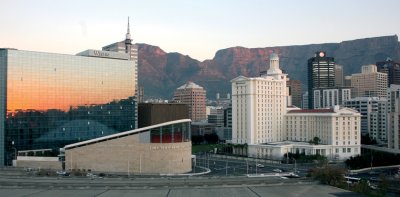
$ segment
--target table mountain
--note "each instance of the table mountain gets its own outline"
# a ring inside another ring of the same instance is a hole
[[[304,91],[307,81],[307,60],[320,50],[327,52],[327,56],[334,57],[337,64],[343,65],[345,74],[359,73],[362,65],[369,64],[374,64],[378,61],[384,61],[387,57],[391,57],[395,61],[400,61],[400,45],[397,35],[392,36],[387,36],[344,41],[340,43],[331,43],[273,47],[257,48],[233,47],[217,51],[213,59],[201,62],[186,55],[186,56],[179,53],[167,53],[158,47],[146,44],[138,44],[139,48],[139,85],[144,87],[145,93],[145,98],[156,98],[171,99],[175,89],[189,80],[190,80],[204,87],[207,91],[207,98],[215,98],[216,93],[220,93],[221,96],[231,92],[230,80],[240,75],[251,77],[259,75],[260,71],[264,71],[268,69],[268,58],[270,53],[275,52],[280,56],[280,67],[287,73],[291,79],[298,79],[302,81]]]

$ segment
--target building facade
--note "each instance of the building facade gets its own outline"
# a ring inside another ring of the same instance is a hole
[[[232,143],[239,144],[255,144],[279,141],[283,140],[282,129],[283,117],[286,113],[287,99],[288,93],[286,85],[287,75],[283,74],[279,67],[279,58],[274,52],[270,56],[270,67],[266,75],[262,75],[261,77],[251,78],[240,76],[232,80],[231,79],[232,87]]]
[[[206,92],[203,87],[200,86],[190,81],[176,89],[174,93],[174,101],[188,105],[189,109],[189,118],[193,121],[200,121],[205,120],[207,119],[206,114]]]
[[[289,94],[291,97],[291,104],[295,106],[300,107],[302,106],[302,96],[301,81],[299,80],[290,80],[288,81],[287,82],[287,86],[289,89]]]
[[[224,127],[224,109],[221,107],[215,107],[210,109],[210,114],[208,116],[208,123],[212,123],[213,124],[217,127]]]
[[[334,58],[332,57],[327,57],[325,52],[321,51],[315,54],[315,57],[310,58],[308,61],[308,91],[310,96],[309,97],[309,103],[308,105],[309,109],[314,109],[314,99],[312,95],[314,91],[314,89],[319,89],[335,87],[335,68],[334,70],[335,65]]]
[[[392,59],[388,58],[387,57],[386,61],[378,62],[376,63],[377,69],[377,71],[382,73],[386,73],[388,77],[388,84],[387,82],[388,87],[392,84],[400,85],[400,63],[398,62],[394,62]]]
[[[315,110],[300,109],[290,110],[285,116],[285,136],[285,141],[254,145],[249,145],[249,155],[260,158],[281,159],[287,153],[311,155],[320,155],[325,156],[330,160],[344,160],[352,156],[360,155],[361,151],[360,118],[360,114],[354,110],[346,108],[341,108],[337,107],[329,109],[313,109]],[[316,137],[321,141],[317,144],[308,143],[309,141],[314,139]]]
[[[345,86],[344,83],[344,73],[343,66],[341,65],[336,64],[334,67],[335,77],[335,86],[337,87],[341,87]]]
[[[330,88],[314,88],[313,97],[314,105],[313,103],[314,109],[325,108],[329,108],[333,107],[337,105],[343,105],[345,101],[351,99],[351,88],[345,87],[334,87]]]
[[[137,121],[135,114],[135,72],[132,67],[133,63],[126,54],[102,51],[90,50],[74,55],[69,55],[8,49],[0,49],[0,124],[0,165],[10,164],[14,151],[47,148],[55,150],[68,144],[106,135],[134,129]]]
[[[113,43],[103,47],[102,48],[103,51],[109,51],[121,53],[126,54],[128,54],[130,61],[131,59],[132,66],[131,64],[133,71],[134,69],[134,74],[133,78],[134,82],[133,86],[135,94],[134,99],[136,103],[141,103],[143,100],[144,93],[144,89],[140,89],[139,87],[138,80],[139,82],[138,75],[138,45],[132,43],[133,38],[132,40],[131,36],[130,31],[129,17],[128,16],[127,34],[126,32],[125,40],[119,42]],[[135,111],[135,116],[138,117],[138,112],[137,105]],[[138,126],[136,122],[135,128],[139,127]]]
[[[387,82],[388,82],[387,78],[387,74],[385,73],[378,72],[377,69],[376,65],[366,65],[362,66],[362,72],[360,73],[352,74],[351,79],[351,85],[353,88],[353,94],[352,92],[353,97],[376,97],[385,98],[386,96]]]
[[[309,95],[307,90],[302,96],[302,104],[301,108],[304,109],[309,109],[308,105],[309,103]]]
[[[387,136],[388,140],[388,148],[396,150],[400,150],[400,85],[395,85],[393,83],[387,91],[388,109],[388,122],[387,120],[388,126],[388,132]]]
[[[184,104],[176,103],[139,103],[138,108],[139,113],[138,122],[139,128],[145,127],[162,123],[172,121],[183,119],[189,119],[188,108],[188,106]]]
[[[369,135],[369,137],[376,140],[378,144],[383,145],[387,145],[387,130],[388,132],[387,119],[388,114],[387,107],[387,98],[371,97],[356,97],[356,98],[349,100],[345,102],[345,106],[357,110],[361,115],[361,135]]]
[[[65,168],[69,170],[81,170],[97,172],[106,172],[121,173],[126,175],[133,174],[176,174],[190,172],[192,168],[191,149],[190,119],[183,119],[154,125],[98,138],[68,145],[64,147],[65,155]]]

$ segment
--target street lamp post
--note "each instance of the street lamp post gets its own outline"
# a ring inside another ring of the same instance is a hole
[[[296,175],[297,171],[296,160],[294,157],[293,159],[295,163],[294,166],[294,172]]]
[[[255,170],[256,176],[257,174],[257,158],[256,161]]]
[[[226,177],[228,174],[228,160],[226,160]]]
[[[14,159],[17,160],[17,149],[15,147],[14,141],[12,141],[12,149],[14,149]]]
[[[247,174],[249,174],[248,169],[249,171],[248,160],[246,158],[246,164],[247,170]]]

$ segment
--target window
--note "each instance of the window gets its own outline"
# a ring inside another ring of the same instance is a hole
[[[351,148],[347,148],[347,152],[350,153],[351,153]]]
[[[343,148],[343,153],[346,153],[346,148]]]
[[[339,149],[337,147],[335,151],[337,153],[339,153]]]

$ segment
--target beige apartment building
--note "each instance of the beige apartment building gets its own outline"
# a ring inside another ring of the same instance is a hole
[[[284,119],[283,118],[286,113],[288,90],[286,86],[287,75],[283,73],[279,66],[279,58],[277,54],[273,53],[270,56],[270,67],[266,74],[252,78],[241,76],[237,77],[231,81],[232,85],[232,143],[239,144],[256,144],[280,141],[283,140],[282,129]]]
[[[205,120],[207,119],[206,114],[206,92],[203,87],[200,86],[190,81],[176,89],[175,93],[174,94],[174,101],[188,105],[189,109],[189,118],[193,121],[200,121]]]
[[[380,98],[386,97],[387,83],[387,74],[385,73],[378,72],[377,69],[376,65],[366,65],[362,66],[362,72],[360,73],[352,74],[351,79],[351,85],[353,89],[352,97],[382,97]]]

